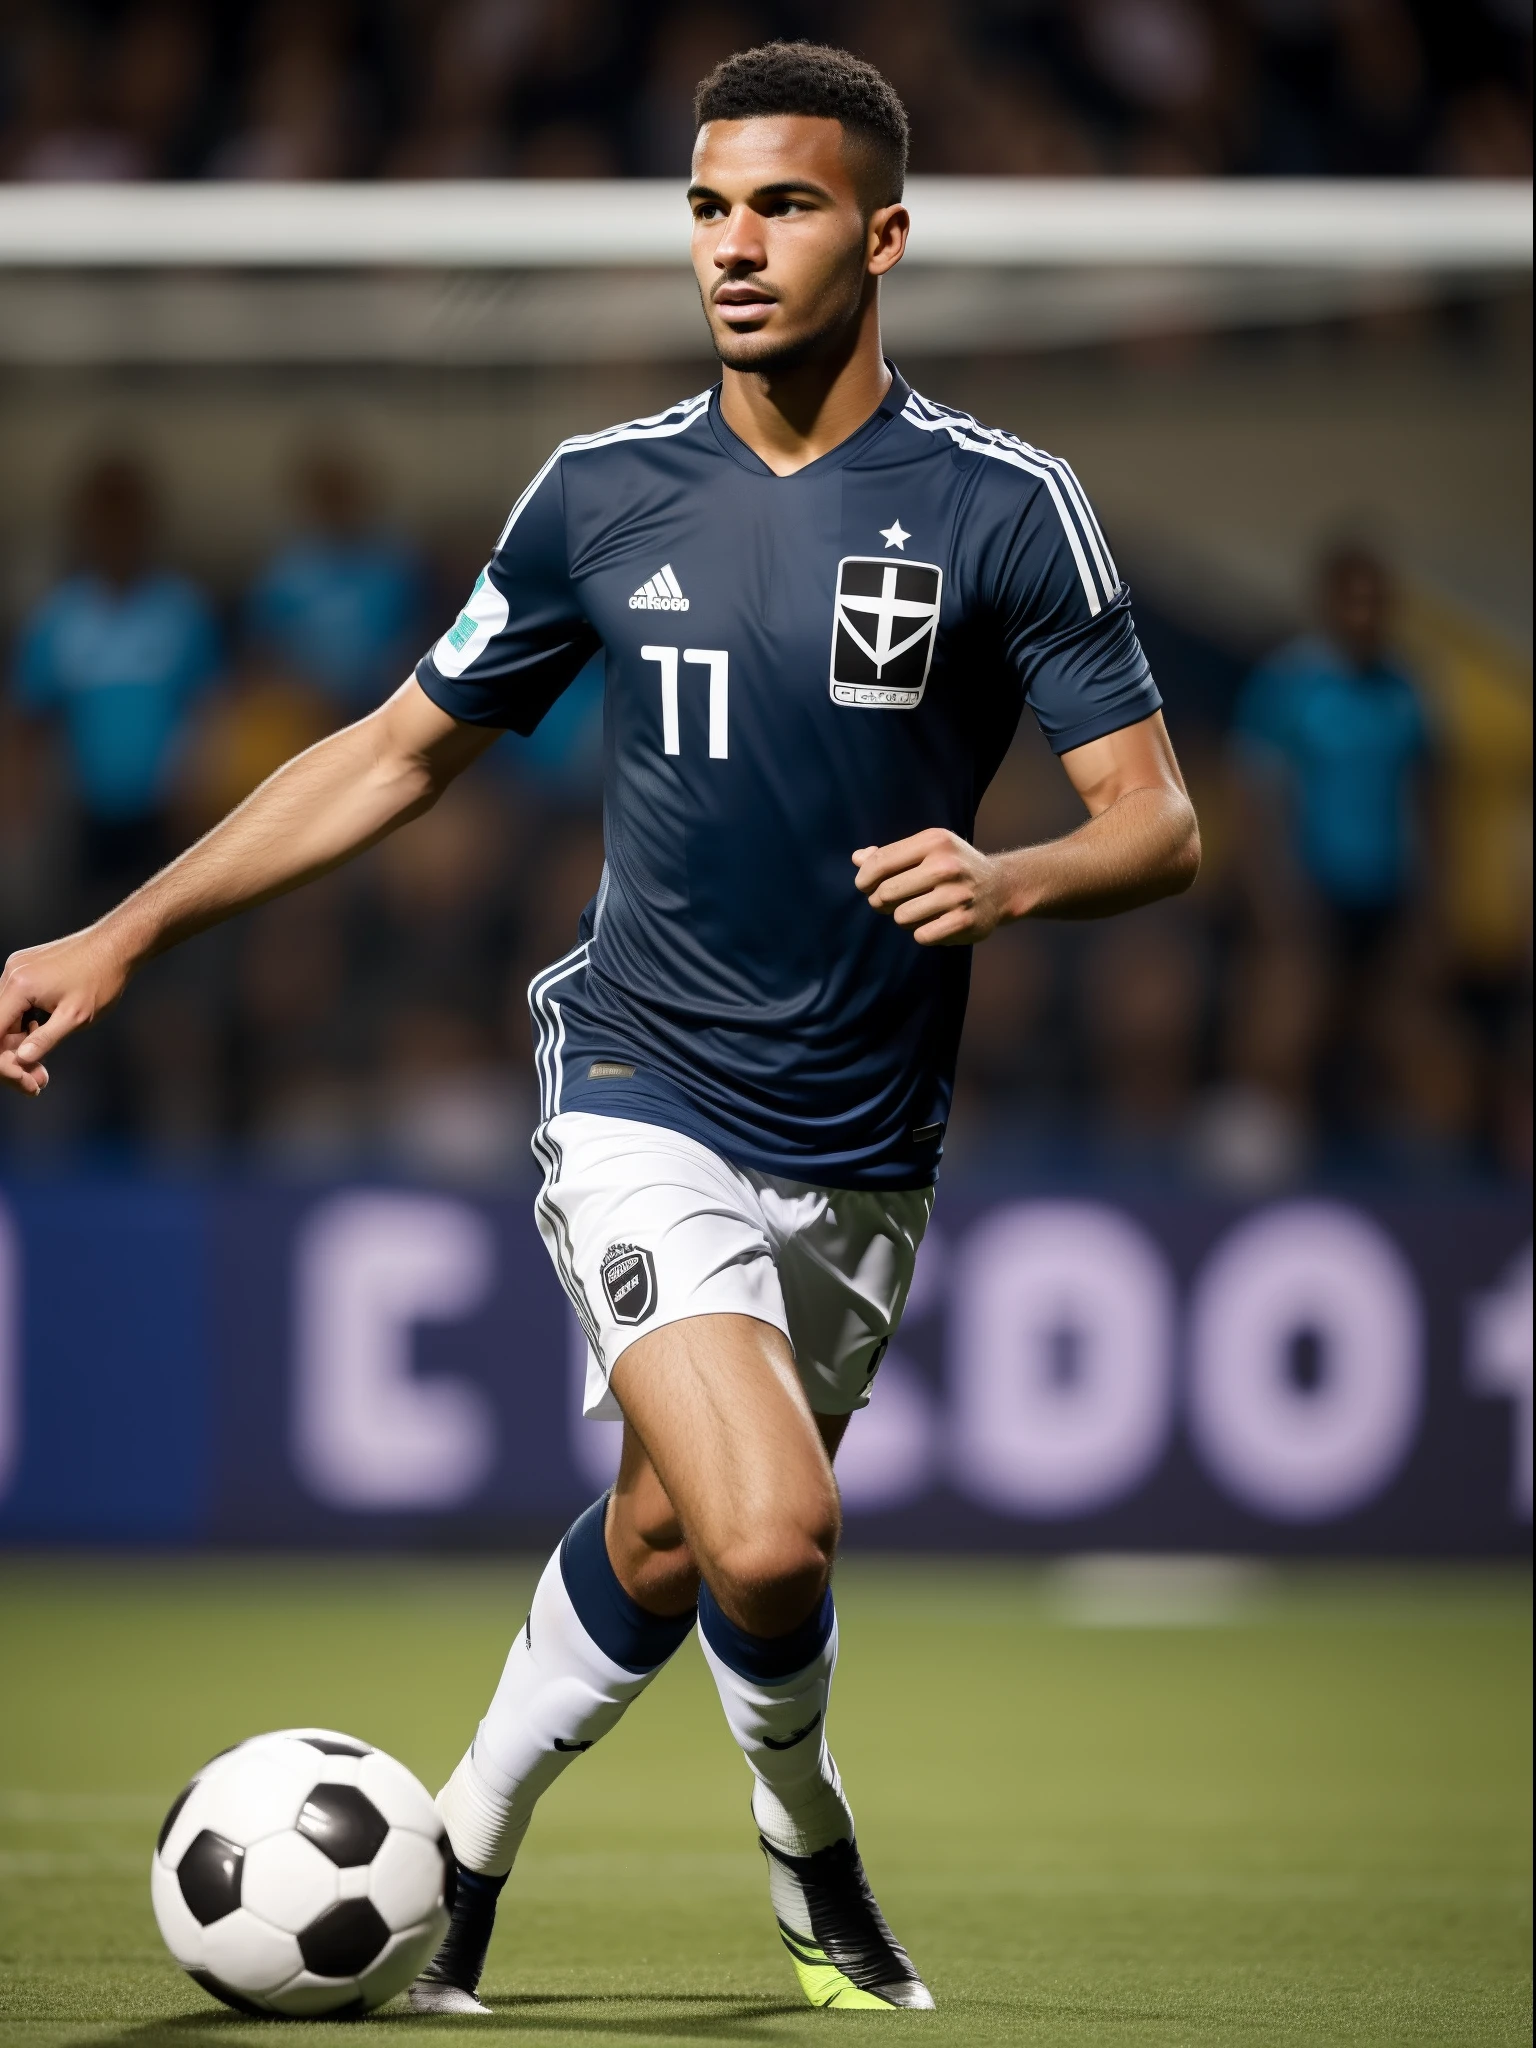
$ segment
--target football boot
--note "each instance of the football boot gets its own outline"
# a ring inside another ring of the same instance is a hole
[[[781,1937],[791,1958],[803,1993],[812,2006],[842,2009],[932,2009],[935,2001],[905,1951],[893,1936],[870,1889],[855,1843],[844,1840],[808,1856],[787,1855],[759,1836],[768,1863],[771,1898]]]
[[[492,1877],[469,1871],[459,1866],[450,1907],[450,1926],[433,1959],[409,1989],[409,2001],[414,2012],[436,2015],[486,2015],[492,2010],[476,1996],[493,1930],[499,1897],[507,1876]]]

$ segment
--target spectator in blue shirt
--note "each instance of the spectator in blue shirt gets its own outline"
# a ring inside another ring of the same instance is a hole
[[[136,459],[110,454],[90,465],[77,486],[73,510],[75,569],[40,602],[23,625],[15,657],[14,698],[22,713],[54,719],[61,725],[85,826],[86,863],[92,883],[115,888],[140,881],[165,856],[164,807],[191,704],[219,674],[220,644],[214,613],[206,596],[188,578],[151,564],[156,509],[151,481]]]
[[[1234,719],[1240,757],[1273,817],[1277,812],[1282,843],[1270,855],[1289,859],[1346,954],[1372,952],[1400,920],[1420,878],[1422,789],[1430,750],[1429,725],[1415,683],[1389,653],[1392,591],[1386,568],[1367,548],[1348,544],[1325,556],[1319,579],[1319,631],[1288,642],[1253,672],[1239,698]]]
[[[304,530],[268,561],[251,590],[246,615],[247,631],[262,648],[326,695],[340,724],[373,708],[401,683],[417,657],[423,629],[423,580],[418,559],[404,543],[378,530],[372,519],[367,479],[357,462],[338,447],[317,447],[304,456],[297,474]]]

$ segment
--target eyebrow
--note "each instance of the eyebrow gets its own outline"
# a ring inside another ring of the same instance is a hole
[[[756,187],[748,197],[753,201],[763,199],[801,195],[809,195],[832,201],[834,196],[828,189],[809,179],[791,179]],[[694,183],[688,190],[687,197],[690,201],[709,199],[728,204],[723,195],[714,189],[701,183]]]

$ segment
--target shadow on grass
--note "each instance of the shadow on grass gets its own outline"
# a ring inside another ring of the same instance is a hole
[[[479,2036],[500,2032],[540,2031],[582,2036],[640,2036],[661,2040],[752,2041],[761,2022],[809,2015],[804,2002],[743,1993],[653,1993],[555,1993],[491,1998],[492,2013],[482,2018],[456,2016],[446,2022],[403,2010],[386,2010],[345,2024],[349,2026],[467,2030]],[[255,2020],[242,2014],[213,2012],[146,2021],[107,2033],[93,2031],[68,2044],[66,2048],[234,2048],[234,2038],[258,2028],[275,2034],[297,2028],[323,2029],[340,2039],[339,2022]]]

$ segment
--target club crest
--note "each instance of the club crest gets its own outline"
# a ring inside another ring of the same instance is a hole
[[[614,1321],[622,1325],[635,1325],[645,1320],[655,1309],[657,1297],[655,1267],[650,1251],[627,1243],[617,1242],[608,1247],[601,1262],[600,1275]]]
[[[835,702],[852,707],[904,709],[915,707],[921,700],[932,661],[940,609],[943,571],[937,565],[872,557],[845,557],[838,564],[829,689]]]

